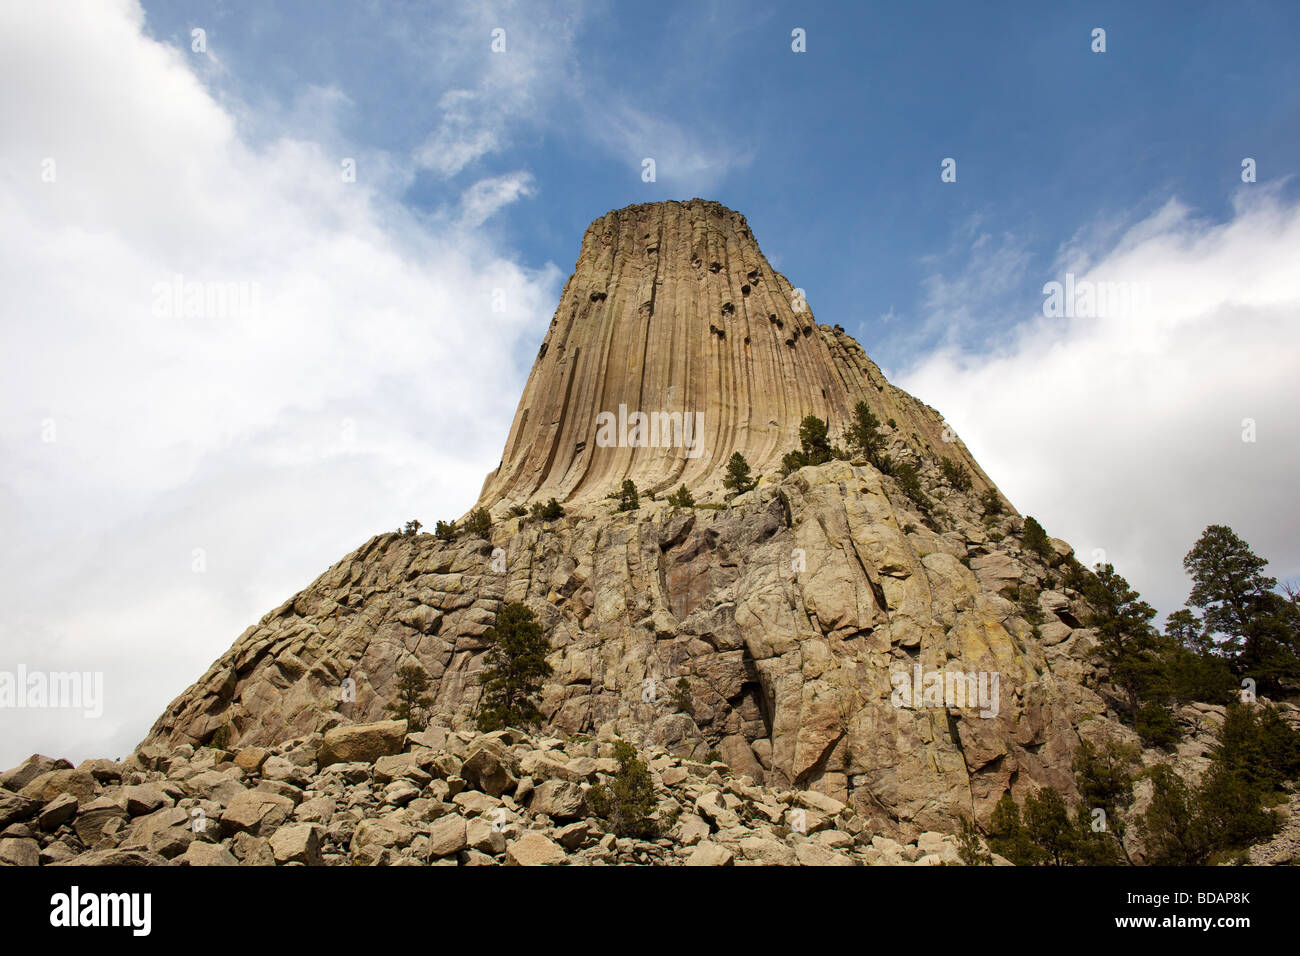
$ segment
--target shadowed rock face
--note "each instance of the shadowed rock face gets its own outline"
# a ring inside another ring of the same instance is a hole
[[[698,759],[716,750],[734,770],[773,786],[817,791],[848,804],[872,831],[910,838],[929,828],[954,833],[963,815],[986,823],[999,796],[1049,786],[1071,792],[1070,764],[1080,736],[1124,735],[1100,695],[1087,607],[1062,584],[1063,541],[1045,561],[1022,548],[1022,520],[1011,510],[988,516],[979,496],[992,485],[935,411],[888,384],[853,339],[795,309],[794,290],[763,258],[741,215],[699,200],[628,207],[593,223],[521,401],[500,468],[487,479],[480,501],[496,515],[489,539],[377,535],[252,628],[158,719],[146,742],[169,746],[210,742],[264,746],[347,723],[383,720],[396,690],[398,668],[414,659],[430,674],[435,720],[468,727],[479,700],[486,631],[503,601],[525,602],[546,628],[554,674],[542,692],[543,733],[615,735]],[[835,437],[860,399],[884,422],[885,452],[915,466],[932,505],[926,514],[886,475],[866,463],[832,462],[778,478],[780,456],[798,445],[798,423],[809,412],[829,420]],[[622,404],[632,411],[703,412],[702,455],[689,459],[685,447],[597,447],[597,416]],[[897,682],[919,673],[997,677],[999,698],[992,709],[946,699],[899,704]],[[641,510],[618,514],[604,499],[627,476],[643,490],[687,486],[706,507],[680,510],[643,497]],[[719,491],[725,460],[738,449],[765,478],[756,489],[725,503]],[[553,497],[566,501],[566,517],[548,524],[506,516],[507,505]],[[967,466],[973,487],[952,487],[939,466],[945,457]],[[672,693],[684,678],[689,710],[675,704]]]
[[[486,479],[478,504],[494,510],[531,499],[572,501],[604,497],[626,478],[657,493],[685,483],[697,493],[719,488],[728,458],[738,450],[758,475],[776,473],[784,453],[799,447],[799,425],[812,413],[831,424],[831,436],[837,439],[858,401],[865,399],[882,421],[893,419],[914,449],[960,460],[985,488],[987,479],[950,431],[945,442],[943,421],[935,411],[889,385],[858,344],[839,330],[818,326],[804,297],[766,261],[743,216],[711,201],[640,204],[612,212],[591,224],[520,401],[499,468]],[[619,428],[620,405],[629,419],[637,411],[652,417],[643,436],[635,434],[635,421]],[[615,426],[600,434],[600,413],[614,417]],[[619,436],[650,441],[652,446],[620,445]],[[693,425],[688,455],[686,422]]]

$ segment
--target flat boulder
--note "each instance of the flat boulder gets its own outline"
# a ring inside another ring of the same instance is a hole
[[[363,762],[372,764],[381,757],[399,753],[403,748],[407,731],[407,722],[402,720],[340,726],[327,731],[318,751],[318,763],[323,768],[335,763]]]
[[[223,832],[228,835],[240,832],[247,832],[256,835],[268,835],[284,823],[294,811],[295,803],[288,798],[271,792],[259,790],[249,790],[241,793],[232,799],[220,818]]]

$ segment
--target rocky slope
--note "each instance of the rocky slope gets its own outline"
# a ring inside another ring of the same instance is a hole
[[[429,535],[376,537],[250,629],[159,719],[146,742],[170,747],[214,741],[246,747],[384,717],[398,666],[415,659],[430,674],[437,716],[453,726],[468,727],[478,700],[484,633],[501,601],[523,601],[536,611],[551,640],[554,673],[541,698],[548,732],[567,735],[610,732],[697,758],[716,748],[733,768],[775,786],[814,789],[850,804],[880,832],[907,840],[930,828],[951,831],[963,813],[985,817],[1004,791],[1050,784],[1068,791],[1077,727],[1106,725],[1104,701],[1085,685],[1093,636],[1080,626],[1078,596],[1053,589],[1056,572],[1021,548],[1014,515],[983,525],[964,520],[969,495],[951,491],[945,500],[954,528],[941,533],[924,526],[912,503],[870,466],[839,462],[806,469],[740,497],[724,510],[671,508],[658,501],[626,514],[577,514],[547,525],[515,518],[495,524],[491,542],[471,537],[447,543]],[[891,697],[894,674],[924,671],[998,674],[997,714],[983,718],[974,707],[897,707]],[[1008,589],[1040,585],[1038,634]],[[682,677],[689,686],[690,714],[680,712],[670,693]]]
[[[591,813],[590,785],[618,770],[608,740],[533,738],[513,730],[482,735],[436,727],[408,736],[405,720],[346,727],[285,742],[271,749],[252,747],[232,752],[182,745],[171,751],[148,745],[123,762],[89,761],[78,768],[37,756],[0,777],[0,865],[609,865],[935,865],[960,863],[955,840],[940,833],[923,833],[908,846],[877,834],[850,807],[819,792],[775,791],[734,776],[725,765],[679,758],[658,749],[644,753],[657,793],[656,821],[662,835],[652,839],[617,838]]]

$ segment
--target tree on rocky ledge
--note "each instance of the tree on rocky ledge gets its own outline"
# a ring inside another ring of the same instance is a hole
[[[397,671],[398,682],[394,701],[386,705],[387,711],[397,720],[406,720],[411,733],[422,731],[427,725],[427,712],[433,701],[426,693],[430,680],[422,667],[413,661],[405,664]]]
[[[476,724],[481,731],[488,732],[509,726],[526,727],[540,723],[542,715],[533,698],[539,693],[544,680],[552,674],[552,669],[546,660],[550,645],[541,627],[528,607],[520,603],[508,603],[501,606],[494,625],[485,631],[483,637],[490,644],[486,654],[486,666],[481,676],[483,693],[476,716]]]
[[[735,495],[741,494],[750,490],[756,485],[757,479],[751,477],[751,467],[743,455],[737,450],[728,461],[724,484]]]

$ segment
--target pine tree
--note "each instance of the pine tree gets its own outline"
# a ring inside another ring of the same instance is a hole
[[[1024,521],[1023,537],[1024,547],[1044,560],[1049,559],[1053,553],[1049,538],[1040,523],[1031,516],[1027,516]]]
[[[1185,557],[1183,563],[1194,584],[1187,604],[1201,610],[1204,634],[1222,649],[1239,673],[1254,677],[1262,690],[1276,691],[1300,681],[1300,616],[1295,603],[1274,591],[1276,579],[1263,573],[1268,561],[1254,554],[1249,545],[1226,525],[1210,525]]]
[[[874,466],[879,467],[880,457],[883,447],[884,440],[879,431],[880,421],[872,412],[865,401],[860,401],[855,405],[854,416],[846,432],[845,439],[851,450],[863,457]]]
[[[1095,572],[1083,581],[1083,595],[1093,610],[1087,625],[1095,630],[1100,649],[1109,666],[1111,681],[1125,691],[1131,717],[1136,717],[1140,699],[1157,684],[1162,671],[1161,651],[1163,642],[1149,623],[1156,613],[1109,563],[1096,566]]]
[[[620,767],[609,783],[600,783],[592,787],[587,797],[597,816],[603,820],[609,832],[622,838],[655,839],[658,835],[658,827],[652,816],[657,808],[653,780],[645,763],[638,758],[636,748],[621,739],[614,744],[615,755]]]
[[[739,452],[734,452],[728,461],[727,467],[724,479],[724,486],[732,491],[733,496],[741,494],[750,490],[757,484],[757,478],[751,478],[751,468],[744,456]]]
[[[543,716],[533,698],[540,692],[544,680],[552,674],[552,667],[545,661],[551,646],[531,610],[521,603],[508,603],[501,606],[493,626],[484,631],[483,639],[490,645],[485,655],[486,666],[480,678],[484,689],[476,719],[478,728],[485,732],[509,726],[527,727],[539,723]]]
[[[409,662],[397,670],[397,684],[394,701],[386,705],[386,710],[397,720],[407,720],[410,732],[419,732],[427,727],[427,717],[428,709],[432,704],[432,699],[426,693],[429,683],[429,679],[423,668],[414,662]]]
[[[836,457],[828,437],[828,427],[826,422],[812,415],[808,415],[801,421],[800,432],[801,449],[808,465],[817,465],[825,463]]]
[[[668,497],[668,503],[672,506],[680,508],[693,508],[696,502],[684,483],[679,489]]]
[[[1042,851],[1031,841],[1022,821],[1020,808],[1010,793],[1004,793],[994,809],[991,819],[987,843],[990,849],[1018,866],[1036,865],[1042,858]]]
[[[624,479],[621,486],[620,491],[610,496],[618,501],[617,509],[620,513],[639,509],[639,497],[637,489],[632,479]]]

